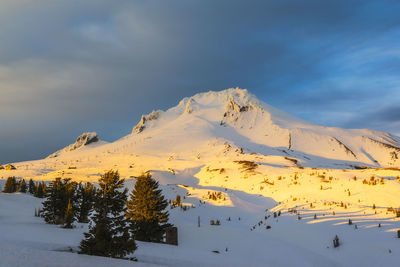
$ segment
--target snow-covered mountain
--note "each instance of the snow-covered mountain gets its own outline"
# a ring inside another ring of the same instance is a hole
[[[129,189],[133,187],[137,176],[148,170],[159,183],[166,198],[173,201],[179,193],[185,209],[169,209],[171,222],[179,228],[179,246],[172,248],[168,245],[140,243],[136,255],[141,263],[175,266],[389,266],[396,266],[400,259],[396,234],[399,229],[400,211],[400,170],[399,165],[400,141],[398,137],[382,132],[366,130],[349,130],[317,125],[292,116],[267,105],[245,90],[236,88],[217,92],[201,93],[184,99],[167,111],[154,111],[144,116],[128,135],[112,143],[101,141],[95,133],[85,133],[74,143],[42,160],[14,163],[16,170],[0,170],[0,187],[5,183],[5,178],[12,176],[39,181],[49,181],[59,177],[82,181],[96,182],[104,172],[111,169],[118,170]],[[64,229],[46,228],[41,218],[33,217],[31,211],[43,201],[24,194],[0,194],[0,226],[5,230],[0,232],[0,258],[11,258],[13,263],[20,262],[21,250],[25,259],[32,255],[41,255],[32,266],[43,266],[42,258],[49,262],[54,258],[64,257],[78,266],[92,258],[83,259],[72,253],[59,254],[61,244],[76,249],[86,225],[77,226],[72,235]],[[338,234],[343,246],[332,248],[332,240]],[[17,235],[22,224],[30,229],[26,235]],[[219,220],[221,225],[215,226],[208,224],[212,220]],[[9,248],[9,239],[19,246]],[[53,231],[51,235],[40,231]],[[201,227],[197,226],[201,217]]]
[[[180,140],[179,147],[183,149],[192,149],[193,145],[201,141],[206,142],[213,138],[222,138],[249,153],[269,154],[295,157],[307,166],[317,166],[326,163],[344,164],[350,166],[358,166],[362,165],[379,167],[400,166],[400,144],[398,138],[388,133],[368,130],[352,130],[316,125],[287,114],[264,103],[245,89],[234,88],[218,92],[200,93],[188,98],[184,98],[178,105],[164,112],[159,110],[143,116],[138,124],[133,128],[132,135],[143,135],[166,144]],[[175,148],[168,145],[169,150]]]
[[[132,133],[112,143],[101,141],[96,133],[91,132],[83,134],[77,138],[76,142],[50,155],[46,161],[38,161],[43,164],[53,157],[62,161],[85,161],[91,158],[106,157],[101,161],[90,161],[90,165],[99,167],[112,166],[112,156],[125,156],[125,160],[133,155],[144,155],[162,157],[167,159],[179,157],[197,166],[199,162],[208,163],[216,158],[232,161],[237,160],[240,155],[257,155],[282,159],[283,166],[310,167],[319,168],[360,169],[369,168],[400,167],[400,138],[388,133],[361,129],[344,129],[317,125],[298,118],[277,109],[261,101],[245,89],[234,88],[221,91],[201,93],[182,99],[178,105],[165,111],[157,110],[142,116],[138,124],[133,127]],[[155,168],[152,162],[142,166],[143,170]],[[21,162],[16,165],[31,164]],[[53,169],[59,169],[56,163]]]

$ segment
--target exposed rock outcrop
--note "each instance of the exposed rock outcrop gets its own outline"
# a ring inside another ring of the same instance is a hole
[[[142,115],[140,122],[133,128],[132,133],[133,134],[137,134],[142,132],[146,127],[150,121],[154,121],[157,120],[160,116],[162,112],[161,110],[156,110],[158,111],[152,111],[150,114],[146,115]]]
[[[98,136],[96,132],[86,132],[79,136],[74,143],[50,155],[49,158],[53,158],[58,156],[62,153],[76,150],[91,144],[100,142],[101,141]]]

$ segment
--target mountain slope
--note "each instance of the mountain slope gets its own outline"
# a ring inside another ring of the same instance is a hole
[[[86,162],[93,167],[118,166],[111,158],[116,155],[125,156],[126,160],[134,155],[153,158],[172,159],[180,158],[190,166],[205,164],[215,159],[232,161],[251,153],[261,155],[264,159],[279,158],[283,166],[292,165],[294,161],[296,167],[339,168],[344,169],[394,167],[400,167],[400,147],[399,138],[387,133],[362,129],[350,130],[333,127],[325,127],[308,122],[276,109],[264,103],[245,89],[234,88],[216,92],[201,93],[181,100],[178,105],[165,111],[158,110],[142,116],[140,122],[133,128],[132,133],[112,143],[107,143],[99,139],[96,133],[85,133],[79,137],[75,143],[50,155],[47,159],[56,158],[56,161],[44,161],[16,163],[16,165],[41,173],[44,165],[53,165],[53,171],[69,165],[77,165],[76,162]],[[142,170],[160,168],[165,170],[168,163],[159,160],[155,162],[143,162],[141,166]],[[288,157],[291,163],[287,164]],[[33,171],[28,173],[35,175]]]
[[[316,125],[282,112],[262,102],[243,89],[229,89],[219,92],[202,93],[182,100],[177,106],[165,111],[155,111],[142,117],[130,134],[112,143],[91,142],[95,134],[84,135],[75,143],[56,153],[56,157],[33,161],[15,163],[16,170],[0,170],[0,179],[14,176],[28,179],[49,181],[59,177],[82,181],[97,182],[101,174],[110,169],[118,170],[130,190],[133,186],[137,176],[148,170],[160,184],[166,199],[173,200],[179,194],[182,198],[184,209],[170,207],[170,220],[179,230],[179,246],[172,248],[158,244],[140,243],[136,256],[143,262],[181,266],[193,265],[248,266],[291,266],[393,266],[399,260],[397,232],[400,218],[400,172],[398,168],[399,139],[387,133],[365,130],[350,130]],[[32,205],[28,195],[1,194],[2,201],[9,204],[0,209],[5,220],[0,220],[5,229],[0,245],[7,246],[11,231],[21,224],[19,210],[13,203],[20,197]],[[31,236],[32,240],[52,243],[55,250],[59,247],[59,238],[67,233],[61,232],[45,241]],[[77,226],[74,238],[64,244],[73,247],[78,247],[83,228]],[[11,237],[27,252],[31,251],[18,234]],[[34,227],[44,229],[29,212],[23,212]],[[343,245],[332,249],[332,240],[337,234]],[[154,249],[164,251],[159,259],[154,256]],[[220,220],[220,226],[209,225],[210,220]],[[44,252],[51,248],[46,244],[41,246]],[[6,180],[0,180],[1,188]],[[14,218],[17,224],[8,221]],[[197,226],[201,216],[201,227]],[[41,199],[33,206],[40,205]],[[26,207],[22,201],[19,206]]]
[[[400,162],[398,158],[400,151],[400,144],[396,138],[388,133],[366,130],[348,130],[332,127],[319,126],[297,118],[276,109],[262,102],[246,90],[236,88],[217,92],[200,93],[192,97],[183,99],[178,105],[164,112],[159,110],[143,116],[138,124],[133,128],[132,135],[143,135],[150,136],[154,139],[160,137],[160,141],[168,142],[164,135],[168,135],[171,139],[177,138],[183,142],[182,146],[194,147],[192,142],[214,138],[223,138],[248,151],[264,154],[290,155],[297,157],[298,153],[302,153],[304,157],[298,159],[304,161],[307,166],[319,166],[326,158],[326,162],[333,160],[346,161],[348,166],[363,165],[380,167],[399,166]],[[314,161],[305,159],[314,157]]]

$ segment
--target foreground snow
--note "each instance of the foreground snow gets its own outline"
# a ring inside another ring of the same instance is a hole
[[[335,208],[337,216],[330,216],[326,210],[317,209],[307,212],[300,209],[302,218],[298,221],[297,216],[282,210],[281,216],[265,220],[266,208],[284,208],[268,198],[229,190],[227,194],[234,206],[213,205],[213,202],[200,205],[196,197],[189,196],[184,199],[184,204],[193,207],[185,211],[176,208],[170,211],[172,222],[179,228],[179,246],[138,242],[139,249],[133,254],[140,260],[134,266],[164,265],[169,266],[396,266],[400,259],[400,239],[395,238],[394,230],[399,222],[388,219],[376,218],[374,214],[356,214],[354,209],[346,211]],[[42,219],[33,216],[34,209],[40,206],[41,200],[26,194],[0,194],[0,266],[133,266],[130,261],[82,255],[69,252],[70,248],[75,252],[87,228],[87,224],[78,224],[76,229],[69,230],[45,224]],[[164,193],[171,197],[177,193],[184,195],[188,187],[174,186],[164,186]],[[339,248],[332,248],[332,239],[337,233],[342,244]],[[210,219],[220,219],[221,226],[209,226]],[[348,218],[353,218],[353,222],[358,225],[358,229],[345,223]],[[197,216],[201,217],[201,228],[197,227]],[[312,219],[315,212],[319,215],[317,220]],[[189,193],[197,190],[189,187]],[[266,225],[270,225],[271,229],[266,230]],[[255,230],[249,230],[256,224]],[[220,251],[218,255],[211,251]],[[128,182],[129,188],[133,184]],[[378,228],[379,222],[383,226]],[[263,222],[258,226],[259,221]]]

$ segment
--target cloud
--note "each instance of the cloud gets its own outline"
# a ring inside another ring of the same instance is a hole
[[[205,90],[219,90],[236,86],[247,88],[268,103],[301,117],[323,124],[348,127],[353,118],[354,127],[369,127],[372,119],[380,123],[373,126],[399,132],[399,126],[379,117],[367,118],[370,109],[395,107],[399,94],[399,19],[400,5],[394,1],[276,1],[254,1],[248,2],[232,0],[212,1],[112,1],[100,0],[78,1],[25,0],[19,1],[0,1],[0,92],[3,96],[0,100],[0,161],[12,161],[42,157],[71,142],[83,131],[94,130],[106,139],[114,140],[128,133],[143,113],[147,113],[154,109],[166,109],[176,104],[181,98]],[[30,147],[20,146],[21,140]]]

